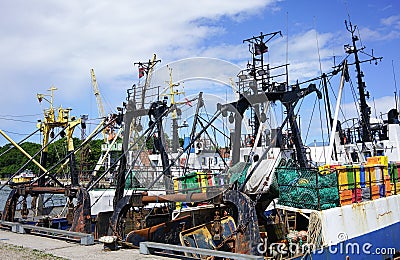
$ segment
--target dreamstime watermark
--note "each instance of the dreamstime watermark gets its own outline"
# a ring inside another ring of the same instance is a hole
[[[339,243],[335,244],[331,242],[325,247],[320,246],[310,243],[296,243],[292,242],[286,243],[269,243],[267,238],[264,239],[264,241],[258,244],[257,249],[260,254],[264,254],[267,253],[271,255],[278,253],[284,255],[291,254],[289,255],[304,254],[322,254],[325,252],[335,255],[335,254],[356,255],[394,255],[396,252],[396,248],[386,248],[376,247],[371,243],[345,242],[348,238],[347,234],[343,232],[338,234]]]

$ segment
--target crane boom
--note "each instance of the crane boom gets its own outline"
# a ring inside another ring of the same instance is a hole
[[[94,69],[89,70],[91,71],[92,85],[93,85],[94,95],[95,95],[97,104],[99,117],[103,118],[106,116],[101,97],[94,71]]]
[[[96,101],[98,109],[98,114],[100,118],[105,119],[106,116],[100,93],[95,75],[94,70],[95,69],[92,69],[90,70],[91,74],[92,84],[95,97],[96,97]],[[102,132],[103,138],[105,141],[106,139],[106,132],[105,128]]]

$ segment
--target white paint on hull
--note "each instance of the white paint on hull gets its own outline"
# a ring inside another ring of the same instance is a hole
[[[357,203],[340,207],[333,208],[325,210],[319,212],[322,224],[322,233],[325,245],[336,244],[343,241],[343,237],[349,239],[364,235],[377,230],[399,222],[400,222],[400,195],[393,195],[391,196],[369,201]]]

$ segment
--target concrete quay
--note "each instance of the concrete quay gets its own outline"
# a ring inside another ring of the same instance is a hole
[[[165,257],[150,255],[146,255],[140,254],[138,249],[122,249],[115,251],[103,251],[103,243],[96,243],[92,245],[85,246],[78,243],[35,235],[14,233],[10,231],[0,230],[0,243],[9,244],[34,249],[63,258],[74,260],[96,260],[123,259],[162,260],[175,259]]]

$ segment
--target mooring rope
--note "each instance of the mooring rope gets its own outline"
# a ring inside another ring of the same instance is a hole
[[[318,212],[311,212],[310,214],[308,232],[307,243],[313,245],[317,247],[322,245],[323,244],[322,233],[322,225],[321,218]]]

